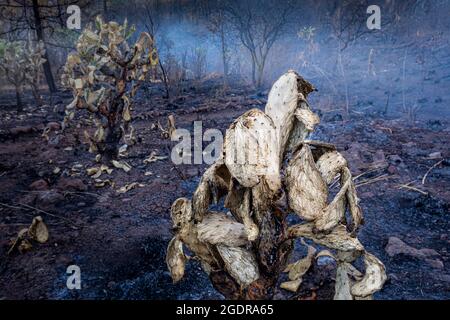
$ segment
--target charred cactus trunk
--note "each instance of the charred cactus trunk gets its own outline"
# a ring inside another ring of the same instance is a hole
[[[287,224],[286,220],[287,214],[279,208],[273,208],[272,210],[264,212],[260,217],[258,225],[260,232],[259,239],[256,241],[254,249],[256,255],[260,273],[260,278],[249,285],[243,298],[251,300],[265,300],[272,299],[276,289],[277,282],[284,268],[288,258],[293,248],[293,241],[287,239]]]
[[[105,160],[107,161],[117,159],[118,157],[119,144],[122,137],[122,131],[116,126],[108,126],[106,133],[105,141],[100,144],[102,144],[101,149],[101,153]]]
[[[37,84],[31,84],[32,93],[34,98],[37,105],[38,106],[42,106],[44,104]]]
[[[122,137],[122,130],[120,127],[122,115],[123,105],[123,101],[121,97],[123,96],[123,88],[117,97],[115,97],[108,111],[107,118],[107,126],[105,132],[105,139],[100,144],[100,150],[102,155],[106,160],[110,160],[117,159],[118,155],[118,151]]]

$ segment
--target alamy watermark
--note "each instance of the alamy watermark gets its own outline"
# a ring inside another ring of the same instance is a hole
[[[75,290],[73,289],[80,290],[81,288],[81,270],[79,266],[75,265],[71,265],[67,267],[66,273],[69,275],[66,281],[66,287],[70,290]]]
[[[71,30],[80,30],[81,28],[81,10],[79,6],[77,5],[69,5],[66,11],[70,16],[67,18],[66,23],[67,28]]]
[[[186,129],[176,129],[172,135],[171,140],[178,143],[173,148],[171,152],[171,160],[175,165],[186,164],[206,164],[211,165],[220,157],[223,151],[224,136],[220,130],[216,129],[208,129],[203,132],[203,125],[202,121],[194,121],[193,126],[193,133]],[[262,128],[257,129],[246,129],[241,127],[240,130],[233,130],[234,134],[230,137],[231,140],[227,146],[227,160],[238,165],[251,165],[265,167],[269,165],[267,155],[274,151],[277,145],[277,132],[273,128],[266,130]]]
[[[219,157],[222,150],[223,136],[221,131],[217,129],[208,129],[203,134],[203,126],[202,121],[194,121],[193,126],[193,134],[188,129],[176,129],[172,137],[172,141],[178,142],[172,150],[171,155],[171,160],[175,165],[186,164],[203,164],[201,163],[212,164]],[[204,148],[204,141],[207,144]]]
[[[69,5],[66,11],[69,16],[66,21],[66,25],[68,29],[73,30],[81,30],[81,8],[77,5]],[[381,8],[377,5],[371,5],[367,7],[366,13],[371,15],[367,18],[366,25],[369,30],[375,30],[373,29],[380,30],[381,28]]]
[[[381,10],[379,6],[377,5],[371,5],[367,8],[366,13],[370,15],[366,22],[367,27],[370,31],[375,29],[380,30],[381,28]]]

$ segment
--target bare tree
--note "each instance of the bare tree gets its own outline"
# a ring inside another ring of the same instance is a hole
[[[370,30],[366,25],[367,16],[366,12],[368,5],[366,0],[340,0],[333,2],[329,12],[332,34],[337,43],[337,67],[344,86],[345,102],[344,113],[348,116],[350,109],[350,101],[348,83],[344,60],[344,51],[362,37],[370,33],[375,36],[384,34],[384,28],[394,22],[396,18],[394,15],[383,14],[383,30]],[[387,4],[390,0],[386,0]]]
[[[344,112],[348,117],[350,106],[349,91],[347,77],[343,60],[343,52],[349,45],[371,30],[366,27],[364,18],[367,6],[365,2],[361,0],[355,1],[345,0],[343,1],[335,1],[331,10],[330,16],[333,35],[337,42],[337,63],[338,71],[342,79],[344,88],[345,102]]]
[[[36,33],[38,41],[44,41],[44,36],[42,24],[42,20],[38,0],[32,0],[32,4],[34,19],[34,26]],[[47,52],[44,57],[46,61],[45,61],[43,66],[44,72],[47,82],[49,89],[52,93],[57,91],[52,72]]]
[[[152,37],[154,39],[156,39],[160,23],[154,13],[158,11],[159,1],[153,1],[151,2],[144,2],[143,7],[144,5],[144,12],[143,23],[147,31]],[[169,99],[170,97],[170,92],[168,76],[160,55],[156,53],[158,55],[157,60],[158,58],[158,66],[161,71],[162,75],[162,79],[163,81],[166,94],[166,98]]]
[[[253,83],[257,89],[262,88],[264,72],[268,55],[274,44],[282,35],[286,29],[294,12],[294,6],[292,1],[268,1],[270,0],[256,1],[250,0],[248,1],[229,1],[225,3],[225,10],[238,34],[240,40],[243,46],[249,51],[251,58],[251,74]]]
[[[208,18],[207,25],[208,30],[218,39],[221,55],[223,68],[224,80],[224,86],[227,86],[228,82],[228,78],[230,66],[230,56],[229,35],[231,30],[230,26],[230,22],[228,18],[222,2],[219,1],[218,6],[215,10],[210,13]]]
[[[207,63],[206,59],[207,53],[206,49],[202,47],[198,47],[193,50],[189,57],[190,67],[190,69],[195,80],[201,80],[205,75],[207,67]]]

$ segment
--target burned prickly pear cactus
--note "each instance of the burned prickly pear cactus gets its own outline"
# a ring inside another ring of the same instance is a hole
[[[0,40],[0,74],[4,74],[7,80],[15,87],[18,111],[22,110],[22,93],[24,85],[29,85],[37,104],[40,105],[43,103],[39,93],[39,86],[42,76],[42,65],[45,61],[44,57],[45,51],[43,42],[37,42],[33,43],[30,38],[28,41],[15,41],[11,42],[1,39]]]
[[[181,198],[175,201],[171,209],[175,233],[167,252],[167,263],[175,283],[183,277],[186,258],[182,247],[187,247],[201,262],[204,269],[209,275],[214,287],[227,298],[238,299],[268,299],[272,298],[282,272],[287,272],[289,280],[280,284],[281,289],[297,292],[306,273],[316,258],[325,255],[337,260],[335,299],[370,299],[375,292],[381,289],[386,279],[384,265],[374,256],[366,251],[355,235],[363,220],[351,174],[346,161],[333,145],[306,139],[320,119],[312,112],[306,98],[315,89],[295,72],[289,71],[278,79],[271,89],[265,111],[254,109],[247,112],[234,121],[226,133],[222,156],[204,174],[191,200]],[[300,239],[308,249],[308,254],[304,259],[288,264],[289,257],[296,239]],[[213,203],[217,203],[224,197],[224,212],[211,212],[208,207]],[[304,221],[297,225],[287,225],[287,214],[296,214]],[[364,260],[365,271],[361,272],[351,264],[360,257]],[[340,189],[329,202],[329,188],[339,181]],[[316,248],[305,243],[304,238],[329,249],[317,253]]]
[[[67,125],[74,116],[77,109],[86,109],[91,120],[95,123],[96,129],[94,134],[84,133],[90,145],[90,151],[105,155],[109,158],[115,158],[118,152],[119,142],[123,139],[125,144],[130,145],[135,143],[134,129],[131,124],[133,99],[140,84],[144,81],[151,67],[151,61],[150,56],[154,50],[153,38],[147,33],[141,33],[136,43],[131,46],[127,42],[135,30],[133,26],[129,27],[126,20],[123,25],[114,22],[105,22],[98,16],[94,27],[89,26],[82,32],[76,45],[77,51],[69,55],[66,62],[62,79],[62,84],[73,91],[74,100],[66,108],[66,115],[63,126]]]

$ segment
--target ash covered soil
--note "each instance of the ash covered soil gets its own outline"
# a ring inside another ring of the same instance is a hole
[[[64,105],[70,102],[70,95],[53,97],[53,106],[36,107],[31,102],[22,114],[16,114],[13,106],[3,105],[0,110],[0,299],[221,299],[196,261],[189,261],[184,279],[178,284],[173,284],[165,264],[166,246],[172,235],[169,208],[177,197],[190,197],[207,165],[172,165],[169,153],[174,143],[163,137],[160,130],[152,125],[159,122],[166,127],[167,115],[174,114],[177,127],[193,131],[193,121],[203,120],[203,129],[218,128],[224,131],[237,116],[252,108],[264,108],[266,94],[256,95],[244,87],[231,89],[223,95],[217,83],[206,82],[191,87],[179,97],[169,102],[163,99],[158,88],[149,89],[135,104],[134,123],[139,140],[125,159],[134,168],[128,173],[115,168],[111,175],[103,174],[100,179],[115,181],[115,186],[96,187],[94,180],[86,174],[86,168],[96,166],[87,146],[78,142],[83,139],[84,125],[67,129],[64,135],[59,134],[58,125],[64,115]],[[336,113],[319,111],[312,102],[312,108],[321,115],[322,122],[311,138],[335,144],[348,160],[357,185],[366,222],[358,234],[362,244],[385,263],[388,279],[383,290],[375,295],[375,299],[450,299],[450,225],[449,220],[450,184],[449,149],[450,128],[448,118],[418,120],[413,126],[399,116],[385,116],[376,111],[352,114],[348,120]],[[274,296],[278,299],[328,299],[332,297],[335,266],[333,261],[324,260],[316,263],[306,276],[298,294],[293,295],[281,289]],[[41,215],[49,228],[50,238],[46,244],[34,244],[31,250],[22,254],[16,251],[8,255],[10,243],[20,229],[28,226],[35,215]],[[82,290],[68,290],[66,268],[73,264],[80,266]],[[170,158],[148,164],[142,163],[153,152]],[[144,185],[123,193],[117,193],[116,189],[134,182]],[[301,257],[305,250],[298,244],[293,257]],[[41,135],[46,126],[51,128],[47,139]],[[422,180],[429,169],[439,162],[428,174],[423,185]]]

